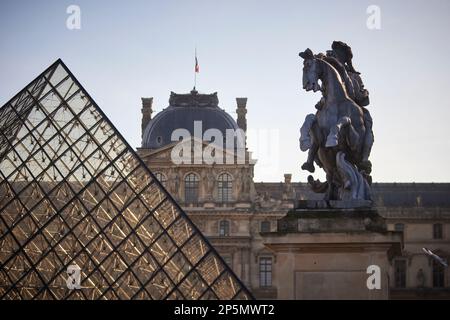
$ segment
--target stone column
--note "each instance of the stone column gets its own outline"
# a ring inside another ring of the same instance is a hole
[[[244,278],[245,280],[244,282],[248,287],[251,286],[250,268],[251,264],[251,252],[250,248],[247,248],[245,251],[246,255],[245,264],[245,274]]]

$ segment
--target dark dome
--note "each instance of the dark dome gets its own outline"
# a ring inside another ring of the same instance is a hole
[[[225,138],[226,136],[226,129],[239,129],[236,121],[227,113],[223,110],[219,108],[218,103],[217,93],[209,94],[200,94],[194,90],[189,94],[176,94],[172,92],[169,101],[169,106],[157,114],[147,125],[144,132],[142,146],[144,148],[156,149],[172,143],[171,138],[173,131],[180,128],[187,129],[193,137],[194,133],[194,121],[202,121],[202,137],[206,130],[214,128],[220,130]]]

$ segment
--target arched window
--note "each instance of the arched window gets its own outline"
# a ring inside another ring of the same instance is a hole
[[[186,176],[184,181],[185,187],[185,202],[188,203],[196,204],[198,201],[199,180],[198,176],[195,173],[191,173]]]
[[[230,225],[229,221],[225,220],[221,220],[219,223],[219,236],[229,236],[230,229]]]
[[[221,202],[231,202],[232,200],[232,178],[230,174],[224,173],[218,176],[218,185],[217,183],[218,188],[218,201]]]
[[[165,187],[166,187],[167,180],[166,176],[162,173],[161,172],[157,172],[156,174],[155,172],[155,175],[159,182]]]

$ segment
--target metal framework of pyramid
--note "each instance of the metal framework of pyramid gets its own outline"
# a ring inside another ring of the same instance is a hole
[[[251,294],[150,171],[64,64],[59,59],[0,109],[0,299],[253,299]],[[69,265],[81,268],[81,289],[69,289],[67,283]]]

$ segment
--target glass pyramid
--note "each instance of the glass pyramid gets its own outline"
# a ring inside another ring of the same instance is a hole
[[[0,299],[252,299],[250,293],[140,159],[64,64],[59,59],[0,109]],[[78,268],[79,275],[71,273]]]

